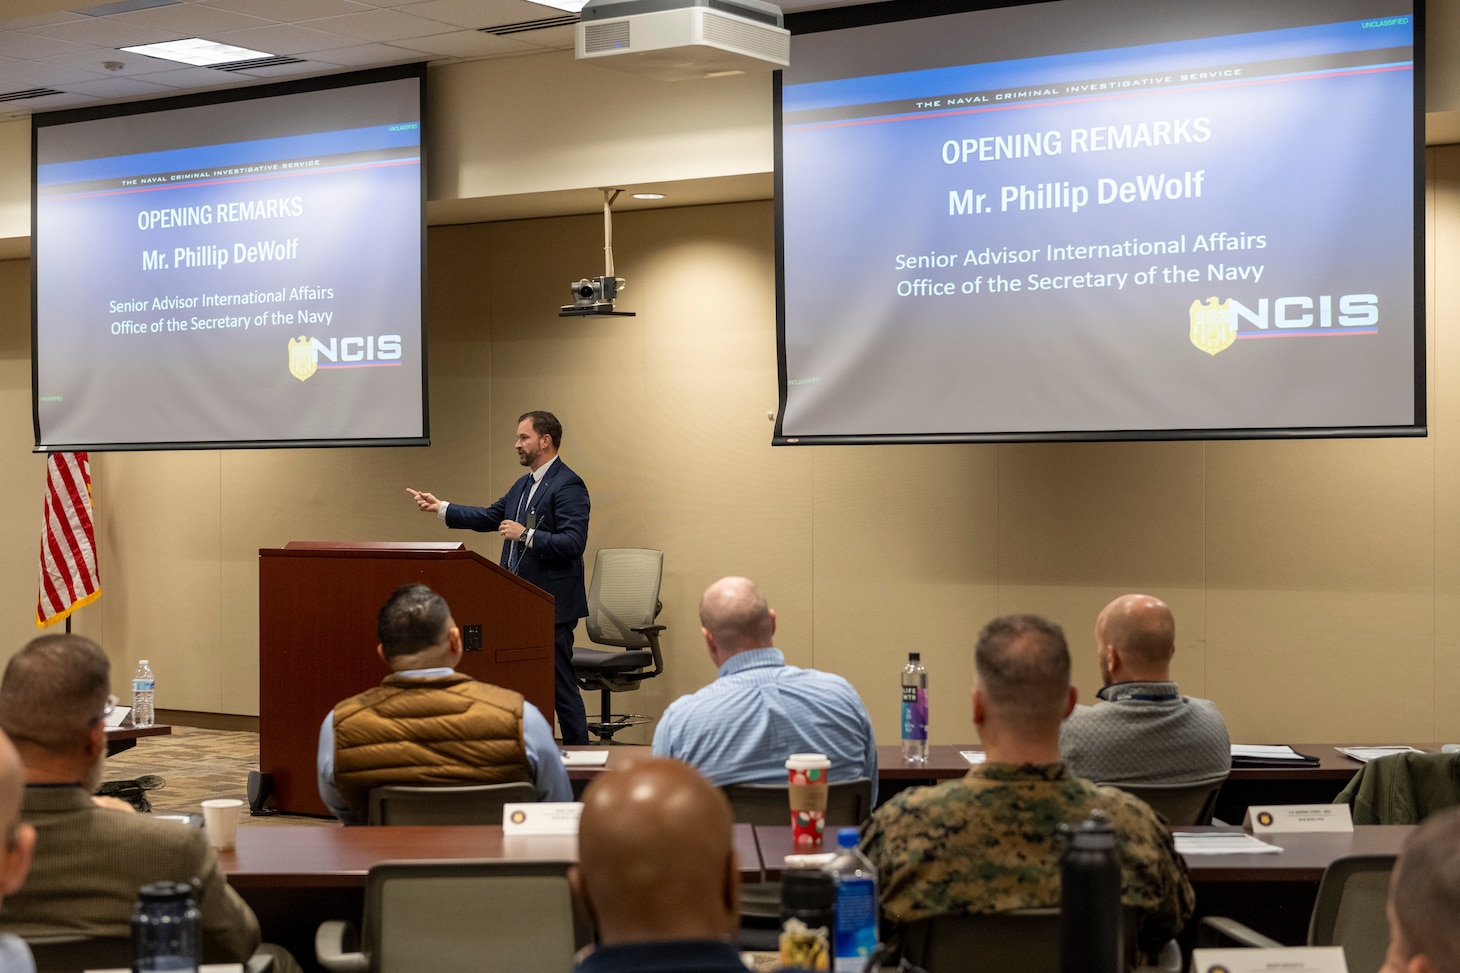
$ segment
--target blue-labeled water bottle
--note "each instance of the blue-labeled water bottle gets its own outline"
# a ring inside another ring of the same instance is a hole
[[[927,685],[927,673],[920,660],[920,652],[910,652],[907,665],[903,668],[901,676],[902,710],[901,727],[902,755],[904,762],[926,763],[928,740],[927,736],[928,712]]]
[[[840,851],[826,867],[836,883],[833,947],[833,968],[836,973],[860,973],[878,946],[878,901],[875,869],[858,847],[858,828],[846,827],[838,830],[837,841]]]
[[[151,971],[197,971],[201,960],[200,912],[193,899],[193,887],[186,883],[163,881],[141,886],[132,918],[132,973],[147,973]]]

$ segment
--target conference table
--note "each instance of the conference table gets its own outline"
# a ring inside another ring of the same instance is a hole
[[[131,726],[107,727],[105,731],[109,757],[136,747],[138,738],[154,736],[172,735],[171,725],[154,725],[142,728]]]

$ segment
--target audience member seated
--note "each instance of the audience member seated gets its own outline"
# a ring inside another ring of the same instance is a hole
[[[891,929],[894,948],[901,924],[949,914],[985,914],[1027,908],[1060,906],[1060,868],[1056,837],[1060,824],[1077,825],[1095,809],[1102,810],[1120,837],[1123,866],[1122,901],[1139,915],[1138,948],[1151,956],[1180,930],[1193,911],[1194,893],[1168,831],[1146,804],[1114,788],[1102,787],[1071,775],[1059,760],[1059,725],[1075,705],[1076,691],[1070,684],[1070,657],[1061,627],[1035,615],[996,618],[979,633],[975,654],[977,681],[973,693],[973,715],[988,758],[963,778],[901,792],[875,811],[863,832],[862,847],[877,868],[884,927]]]
[[[1095,626],[1100,672],[1104,685],[1094,706],[1078,706],[1063,725],[1060,736],[1060,755],[1073,774],[1095,781],[1117,783],[1185,783],[1227,775],[1231,767],[1230,742],[1225,722],[1212,701],[1182,696],[1170,676],[1170,663],[1175,651],[1175,622],[1169,607],[1156,597],[1136,594],[1116,598],[1100,612]]]
[[[24,771],[18,753],[8,738],[0,732],[0,825],[5,837],[5,847],[0,859],[0,897],[10,896],[20,888],[30,867],[36,836],[33,826],[20,823],[21,804],[25,786]],[[13,933],[0,933],[0,973],[35,973],[35,962],[25,942]]]
[[[1391,879],[1389,906],[1390,943],[1381,973],[1460,973],[1460,931],[1455,924],[1460,912],[1460,808],[1435,813],[1408,838]]]
[[[699,615],[709,655],[718,669],[717,681],[671,703],[660,719],[653,740],[653,755],[678,759],[690,764],[717,785],[744,783],[783,784],[788,780],[784,760],[793,753],[810,752],[826,754],[831,760],[830,780],[834,782],[865,777],[871,779],[875,804],[877,780],[876,744],[869,717],[856,691],[839,675],[786,665],[783,653],[772,645],[777,619],[761,590],[747,578],[727,577],[708,587],[700,602]]]
[[[462,636],[444,599],[425,585],[408,585],[397,589],[379,611],[377,655],[392,672],[379,686],[341,702],[323,719],[317,757],[319,793],[327,807],[346,825],[368,822],[370,789],[380,786],[445,786],[532,781],[542,801],[572,801],[571,787],[551,727],[540,711],[515,691],[479,682],[454,670],[462,658]]]
[[[109,659],[95,643],[78,635],[47,635],[34,639],[10,659],[0,685],[0,726],[13,740],[24,767],[26,785],[20,819],[36,829],[35,857],[25,886],[5,899],[0,909],[0,930],[25,937],[64,935],[127,938],[139,886],[156,881],[197,882],[196,902],[201,914],[205,963],[244,963],[260,945],[260,927],[254,914],[226,881],[202,830],[137,814],[120,801],[91,798],[100,781],[107,752],[103,719],[117,701],[109,695]],[[298,970],[288,953],[271,947],[277,970]]]
[[[738,927],[738,864],[732,843],[732,815],[725,797],[694,770],[675,760],[647,759],[598,777],[585,790],[579,830],[579,863],[570,872],[570,883],[594,920],[598,945],[578,965],[578,973],[663,973],[693,970],[702,973],[746,973],[734,943]]]

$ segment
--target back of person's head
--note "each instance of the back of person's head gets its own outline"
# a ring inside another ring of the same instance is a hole
[[[1455,925],[1460,914],[1460,808],[1453,808],[1431,815],[1406,841],[1390,884],[1390,946],[1382,973],[1460,973],[1460,928]]]
[[[1057,727],[1068,711],[1071,663],[1065,636],[1060,626],[1039,616],[1026,614],[1000,617],[988,623],[979,634],[975,651],[975,661],[978,683],[989,717],[1015,733],[1046,732]]]
[[[771,646],[774,633],[774,615],[763,592],[754,582],[742,577],[726,577],[712,584],[703,594],[699,608],[699,617],[704,631],[723,655],[730,655],[744,650]]]
[[[425,585],[415,584],[397,588],[380,610],[377,621],[377,632],[381,649],[387,659],[415,655],[426,650],[443,646],[447,643],[452,625],[452,617],[445,599]]]
[[[81,635],[57,634],[36,637],[10,659],[0,684],[0,728],[19,745],[33,745],[58,754],[73,753],[85,747],[93,729],[107,707],[110,682],[110,661],[97,644]]]
[[[4,837],[4,850],[0,857],[0,896],[9,896],[20,888],[29,870],[36,837],[33,826],[20,823],[20,816],[25,784],[24,768],[15,747],[4,734],[0,732],[0,832]]]
[[[1171,609],[1161,600],[1150,595],[1130,594],[1116,599],[1106,606],[1097,618],[1096,630],[1103,661],[1107,645],[1118,652],[1126,669],[1159,674],[1165,672],[1175,651],[1175,621]]]
[[[534,410],[521,415],[518,420],[518,424],[526,420],[531,420],[534,432],[539,436],[550,436],[553,451],[560,451],[562,440],[562,425],[553,413],[539,410]]]
[[[571,874],[574,887],[594,918],[600,942],[609,944],[733,938],[738,928],[738,866],[732,844],[732,813],[724,794],[686,764],[668,759],[645,759],[596,778],[585,790],[579,830],[579,862]]]

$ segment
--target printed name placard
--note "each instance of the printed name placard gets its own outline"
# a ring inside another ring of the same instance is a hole
[[[577,802],[542,802],[538,803],[507,803],[503,810],[503,836],[524,835],[577,835],[582,804]]]
[[[1346,804],[1324,804],[1320,805],[1292,805],[1252,806],[1248,808],[1243,827],[1254,835],[1277,833],[1320,832],[1353,832],[1353,826],[1350,807]]]
[[[1348,973],[1342,946],[1326,947],[1297,947],[1277,949],[1195,949],[1192,954],[1191,973]]]

